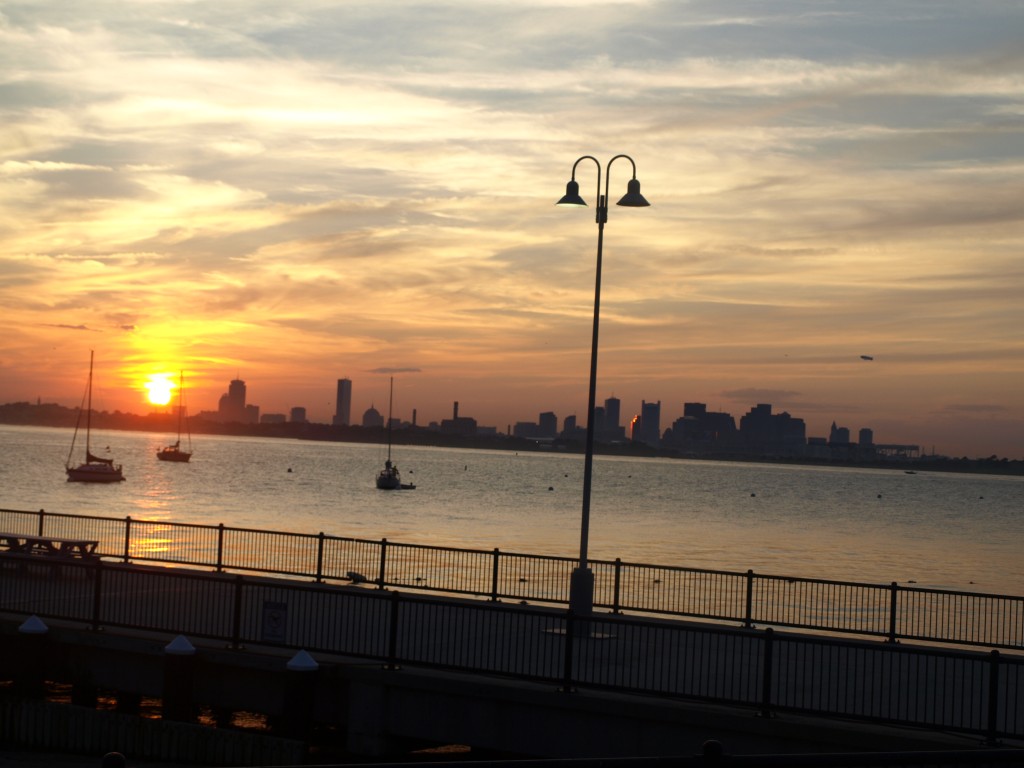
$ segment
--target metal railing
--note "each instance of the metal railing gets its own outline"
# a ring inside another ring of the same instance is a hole
[[[382,589],[392,587],[428,592],[567,606],[569,575],[578,562],[573,558],[423,545],[332,536],[209,525],[0,509],[0,531],[99,540],[97,554],[126,562],[147,562],[212,568],[219,572],[255,573],[309,579],[317,582],[366,581]],[[883,638],[891,642],[902,639],[1010,649],[1024,649],[1024,597],[880,584],[840,581],[626,562],[618,560],[590,560],[595,580],[595,606],[619,613],[651,614],[733,622],[749,628],[766,625]]]
[[[159,569],[102,561],[7,554],[0,557],[0,612],[79,622],[95,629],[132,629],[211,640],[234,647],[267,646],[380,661],[388,667],[412,666],[553,683],[567,691],[582,687],[745,706],[765,716],[784,711],[981,735],[992,744],[1002,738],[1024,738],[1024,656],[797,634],[610,614],[579,618],[560,609],[454,598],[444,598],[367,588],[178,569]]]

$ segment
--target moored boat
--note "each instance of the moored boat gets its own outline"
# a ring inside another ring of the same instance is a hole
[[[183,392],[183,372],[180,373],[179,390],[177,441],[157,451],[156,455],[159,460],[183,463],[190,461],[192,455],[190,431],[187,430],[187,419],[184,415]],[[181,449],[182,425],[185,421],[188,444],[188,450]]]
[[[378,474],[376,478],[376,487],[381,490],[410,490],[415,489],[415,484],[402,483],[400,473],[397,467],[391,460],[392,434],[393,376],[390,383],[388,419],[387,424],[388,446],[388,453],[384,467]]]
[[[125,481],[121,464],[115,464],[113,459],[104,458],[96,456],[91,452],[91,416],[92,408],[91,404],[93,377],[93,364],[94,354],[91,350],[89,373],[86,394],[86,441],[85,462],[75,466],[71,466],[71,457],[74,451],[83,409],[80,408],[69,454],[65,464],[68,482],[82,482],[105,483]]]

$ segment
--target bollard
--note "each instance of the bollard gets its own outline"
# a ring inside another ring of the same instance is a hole
[[[13,683],[16,693],[24,698],[38,700],[45,698],[45,664],[50,655],[49,627],[34,614],[19,626],[18,630],[16,670]]]
[[[286,737],[307,741],[312,723],[318,678],[319,665],[304,649],[294,655],[286,666],[287,674],[284,695],[282,725]]]
[[[196,649],[184,636],[180,635],[165,647],[162,713],[163,719],[184,722],[196,722],[196,707],[193,701],[196,666]]]

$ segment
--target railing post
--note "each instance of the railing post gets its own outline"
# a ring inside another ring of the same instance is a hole
[[[218,523],[218,538],[217,551],[216,572],[223,572],[223,553],[224,531],[224,523]]]
[[[897,616],[898,594],[899,587],[897,581],[892,581],[890,588],[890,600],[889,623],[889,628],[887,642],[892,643],[898,642],[897,637]]]
[[[390,670],[395,670],[399,669],[397,661],[397,646],[399,618],[399,609],[400,593],[397,591],[393,591],[390,597],[390,621],[387,657],[388,661],[384,668]]]
[[[321,531],[318,535],[317,566],[316,564],[316,583],[323,583],[323,564],[324,550],[325,534]]]
[[[1000,655],[998,650],[993,649],[990,654],[989,674],[988,709],[986,745],[993,746],[999,743],[997,736],[998,730],[999,698],[999,677]]]
[[[614,581],[612,607],[612,612],[616,614],[621,613],[620,593],[621,585],[621,570],[622,564],[620,558],[616,558],[614,565]]]
[[[41,508],[39,511],[38,524],[38,536],[42,537],[44,534],[44,524],[45,510]]]
[[[94,583],[92,617],[92,630],[97,632],[100,628],[100,619],[102,604],[102,558],[96,557],[94,564],[94,574],[93,572]]]
[[[764,633],[763,653],[762,698],[760,716],[769,719],[772,715],[771,709],[772,703],[772,699],[771,695],[773,680],[773,647],[774,631],[770,626]]]
[[[236,650],[241,647],[241,624],[242,610],[243,576],[239,573],[235,578],[233,607],[232,630],[232,642],[231,647]]]
[[[379,563],[378,580],[377,578],[378,589],[383,589],[386,583],[385,576],[387,548],[387,539],[382,537],[381,544],[380,559]]]
[[[493,602],[497,602],[498,598],[499,580],[499,567],[500,553],[498,548],[494,548],[493,552],[492,567],[492,577],[491,600]]]
[[[123,562],[128,563],[130,560],[131,530],[132,519],[130,515],[125,518],[125,529],[123,555]]]
[[[577,632],[576,625],[576,618],[572,610],[566,611],[566,623],[564,635],[563,680],[562,688],[563,692],[573,692],[573,666],[574,644]]]
[[[745,618],[744,625],[748,629],[753,627],[752,616],[753,590],[754,573],[752,569],[748,569],[746,576]]]

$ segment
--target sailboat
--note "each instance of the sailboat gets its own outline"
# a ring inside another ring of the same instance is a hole
[[[155,453],[159,460],[175,462],[188,462],[192,456],[190,432],[187,433],[188,445],[188,450],[181,449],[182,425],[184,417],[183,392],[183,371],[180,375],[179,391],[177,440],[174,444],[166,446]],[[185,422],[187,429],[187,419]]]
[[[94,354],[91,350],[89,373],[86,395],[87,404],[86,411],[86,443],[85,462],[75,467],[71,466],[71,457],[74,452],[75,444],[81,420],[82,409],[80,408],[71,446],[65,466],[68,481],[81,482],[107,483],[125,481],[122,471],[122,466],[114,463],[112,459],[101,458],[91,454],[91,416],[92,408],[91,404],[93,375],[93,362]]]
[[[383,490],[408,490],[415,489],[415,485],[402,483],[398,469],[391,459],[392,437],[392,415],[393,393],[393,376],[390,381],[389,406],[387,427],[388,443],[388,455],[383,468],[376,477],[376,488]]]

